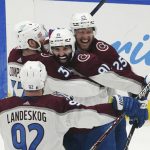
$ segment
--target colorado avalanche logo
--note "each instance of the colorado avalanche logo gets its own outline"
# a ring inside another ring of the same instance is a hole
[[[41,53],[41,56],[44,57],[49,57],[53,55],[49,54]]]
[[[79,54],[77,59],[79,60],[77,61],[83,62],[87,61],[90,57],[90,54]]]
[[[107,51],[109,48],[109,46],[102,42],[98,42],[96,45],[97,50],[102,51]]]

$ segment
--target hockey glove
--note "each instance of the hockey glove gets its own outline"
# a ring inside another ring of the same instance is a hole
[[[130,124],[133,124],[136,119],[137,121],[137,127],[140,127],[146,122],[144,121],[148,119],[148,112],[147,110],[145,101],[139,101],[133,98],[129,97],[121,97],[120,95],[117,95],[113,96],[113,103],[112,101],[113,107],[114,109],[122,111],[128,116],[129,116],[132,121],[130,121]]]
[[[139,99],[138,103],[139,101],[139,109],[136,114],[135,116],[131,116],[130,119],[129,123],[132,124],[136,123],[136,126],[140,128],[140,126],[141,128],[147,119],[148,121],[148,114],[147,105],[147,101],[146,100],[144,101],[140,101]]]

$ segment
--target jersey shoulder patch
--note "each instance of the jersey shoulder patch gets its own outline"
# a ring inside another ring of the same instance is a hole
[[[84,62],[89,60],[90,58],[90,54],[80,54],[77,56],[77,60],[80,62]]]
[[[109,49],[109,45],[102,41],[98,41],[96,44],[96,49],[100,51],[107,51]]]
[[[41,57],[49,57],[54,56],[52,54],[48,53],[40,53]]]

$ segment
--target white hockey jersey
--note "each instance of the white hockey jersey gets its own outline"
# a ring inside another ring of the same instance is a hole
[[[82,128],[91,128],[95,126],[99,126],[107,123],[114,120],[114,116],[119,115],[112,108],[111,104],[104,104],[87,107],[67,98],[62,97],[58,97],[51,95],[46,95],[38,97],[22,97],[24,98],[16,97],[7,98],[0,101],[0,132],[4,141],[5,150],[14,150],[18,149],[29,150],[64,150],[62,142],[63,140],[63,135],[67,132],[69,128],[73,127]]]

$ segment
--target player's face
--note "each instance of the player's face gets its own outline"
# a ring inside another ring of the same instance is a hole
[[[70,45],[66,46],[61,46],[53,47],[52,50],[55,57],[59,62],[65,64],[63,63],[67,63],[70,59],[72,51],[72,49]]]
[[[80,49],[84,50],[88,50],[90,45],[91,45],[92,41],[94,37],[93,28],[84,28],[82,29],[78,29],[75,31],[75,35],[77,43]]]

